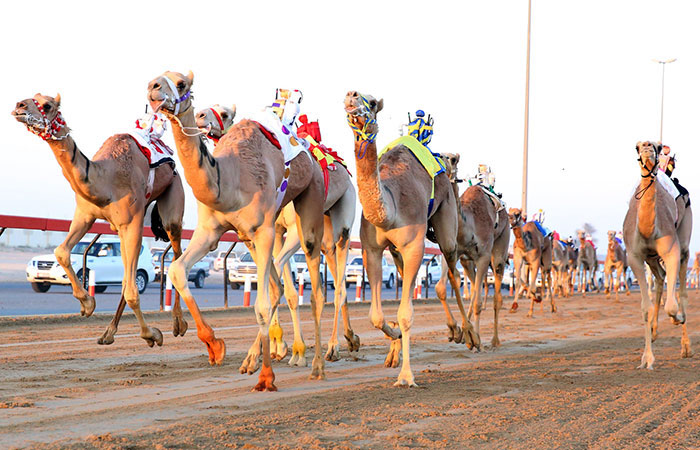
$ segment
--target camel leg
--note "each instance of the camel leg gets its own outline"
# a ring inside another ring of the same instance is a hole
[[[690,358],[693,354],[690,341],[687,330],[687,316],[686,312],[688,301],[686,282],[687,266],[689,255],[688,250],[681,251],[681,257],[679,273],[680,289],[679,287],[680,307],[680,313],[685,319],[682,325],[681,352],[682,358]]]
[[[397,319],[401,333],[401,345],[403,361],[401,370],[394,386],[401,386],[416,387],[410,364],[410,334],[413,321],[413,314],[412,295],[417,274],[420,269],[424,252],[424,247],[423,232],[418,239],[413,239],[406,247],[399,249],[404,259],[404,274],[401,303],[397,312]],[[480,289],[479,285],[473,288]],[[381,275],[381,266],[379,273]]]
[[[651,288],[649,288],[649,293],[653,295],[654,301],[652,304],[653,309],[652,314],[652,322],[651,326],[652,338],[653,343],[657,338],[658,322],[658,318],[663,291],[664,282],[658,283],[658,282],[654,284],[655,292],[651,293]],[[665,269],[661,266],[659,258],[648,261],[648,265],[651,276],[659,280],[664,280],[666,275]]]
[[[645,346],[641,360],[640,369],[646,368],[652,371],[654,360],[655,360],[652,349],[652,323],[653,319],[650,313],[651,305],[643,260],[630,252],[629,259],[629,263],[633,272],[639,281],[640,289],[642,298],[641,303],[642,316],[644,323]]]
[[[532,317],[533,315],[534,304],[535,304],[537,297],[536,291],[537,291],[536,285],[537,275],[539,271],[540,265],[540,261],[535,261],[530,265],[529,284],[529,290],[528,295],[530,298],[531,302],[529,310],[527,317]]]
[[[515,252],[513,259],[515,278],[515,286],[513,303],[512,303],[510,311],[512,313],[518,310],[518,299],[520,295],[523,282],[522,277],[522,265],[523,259],[521,254]]]
[[[681,324],[685,321],[685,317],[680,310],[678,303],[676,299],[675,285],[679,275],[680,259],[680,250],[678,242],[659,242],[662,241],[672,240],[670,236],[664,237],[657,240],[658,245],[669,249],[665,252],[658,252],[665,264],[667,283],[667,290],[665,306],[664,307],[666,312],[672,319],[675,324]]]
[[[300,320],[298,306],[298,294],[295,288],[293,277],[290,264],[288,263],[283,266],[284,289],[287,302],[291,314],[293,326],[294,339],[292,347],[292,355],[288,363],[290,366],[307,367],[307,362],[305,354],[306,348],[300,324]]]
[[[81,315],[88,317],[92,314],[95,308],[95,300],[93,296],[90,296],[78,279],[72,267],[70,255],[73,248],[87,232],[95,221],[95,218],[76,209],[75,213],[65,240],[54,251],[57,260],[67,275],[72,287],[73,295],[81,303]]]
[[[178,259],[182,254],[181,240],[182,224],[184,212],[184,191],[180,177],[177,173],[175,177],[163,194],[157,198],[158,211],[165,230],[169,237],[173,252],[173,260]],[[189,326],[183,317],[179,294],[176,289],[174,303],[172,308],[173,336],[184,336]]]
[[[604,292],[606,296],[606,298],[610,298],[611,291],[610,286],[612,283],[612,277],[613,277],[611,268],[606,265],[606,266],[604,270]]]
[[[391,327],[385,320],[382,308],[381,299],[381,289],[382,277],[381,260],[383,251],[382,248],[377,248],[364,245],[362,249],[364,265],[371,292],[371,303],[369,315],[370,321],[375,328],[382,330],[387,337],[392,340],[391,349],[385,360],[385,367],[398,367],[400,356],[394,343],[402,336],[401,332],[397,325]],[[406,258],[402,258],[403,283],[402,292],[408,288],[405,282],[405,270]],[[361,236],[364,243],[369,241],[362,236]]]
[[[551,269],[546,272],[546,281],[544,276],[543,278],[546,282],[546,289],[547,289],[550,302],[550,306],[552,314],[557,312],[557,308],[552,290],[552,273]]]
[[[303,340],[299,343],[295,337],[300,336],[298,312],[298,296],[294,286],[294,282],[289,263],[290,258],[301,248],[299,238],[295,225],[285,228],[276,224],[274,248],[275,272],[281,273],[284,279],[284,292],[292,317],[295,340],[292,348],[305,349]],[[279,311],[275,308],[269,331],[271,340],[271,358],[282,361],[288,352],[288,347],[283,338],[283,330],[279,323]],[[279,304],[281,291],[273,288],[270,293],[272,304]],[[275,282],[271,281],[271,288],[278,286]],[[298,353],[296,359],[293,352],[294,363],[298,362]],[[287,235],[283,237],[285,230]],[[287,213],[283,210],[282,214]]]
[[[447,302],[446,293],[446,285],[448,278],[449,267],[448,266],[445,258],[442,258],[442,267],[441,276],[435,287],[436,294],[442,305],[446,315],[448,330],[448,342],[462,343],[464,342],[462,329],[457,325]]]
[[[474,328],[477,334],[480,333],[481,298],[481,286],[483,285],[490,262],[490,254],[483,254],[476,262],[476,277],[474,286],[478,286],[478,289],[473,289],[468,318],[471,318],[472,311],[475,315],[474,324]]]
[[[312,361],[312,370],[309,379],[325,379],[325,361],[322,354],[321,331],[321,316],[325,301],[320,279],[320,255],[324,230],[323,215],[319,213],[319,205],[314,199],[323,197],[321,184],[313,184],[303,193],[295,199],[294,204],[297,213],[296,220],[297,228],[305,255],[310,276],[311,286],[311,309],[313,314],[315,329],[315,340],[314,357]],[[317,187],[320,192],[316,192]]]
[[[201,314],[197,304],[188,286],[188,274],[193,265],[207,254],[210,250],[215,248],[221,236],[226,231],[216,224],[210,214],[205,211],[204,207],[200,206],[199,211],[199,220],[189,245],[180,257],[172,262],[169,269],[169,276],[174,287],[186,304],[195,322],[199,339],[206,345],[209,357],[209,363],[220,365],[225,357],[226,350],[224,341],[215,337],[214,331]]]
[[[137,270],[138,260],[142,244],[143,215],[134,217],[129,224],[119,228],[118,232],[121,244],[121,253],[124,266],[124,278],[122,284],[122,294],[126,302],[133,311],[139,323],[141,330],[140,335],[151,348],[155,345],[162,346],[163,338],[161,331],[155,327],[149,327],[146,323],[140,308],[140,301],[139,294],[135,279]]]

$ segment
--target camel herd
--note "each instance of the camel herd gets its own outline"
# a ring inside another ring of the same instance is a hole
[[[217,247],[222,234],[233,229],[245,243],[257,266],[258,291],[254,309],[259,331],[239,369],[251,375],[260,369],[256,390],[276,390],[272,359],[282,360],[288,353],[277,311],[283,292],[291,311],[294,333],[290,365],[306,366],[306,346],[300,328],[298,303],[287,261],[301,247],[306,257],[312,285],[311,306],[315,329],[311,379],[325,379],[325,362],[339,359],[338,318],[341,313],[349,351],[358,351],[361,341],[351,328],[345,289],[345,269],[358,196],[362,209],[360,236],[364,264],[371,291],[370,322],[391,340],[386,367],[402,365],[395,385],[416,386],[410,363],[410,340],[413,317],[412,294],[423,259],[427,237],[440,247],[444,269],[435,291],[445,310],[449,340],[475,350],[481,349],[480,317],[485,301],[481,288],[490,267],[495,277],[493,348],[500,345],[498,323],[502,305],[501,282],[508,263],[511,231],[516,288],[511,311],[516,311],[521,294],[530,299],[529,317],[536,303],[543,300],[536,283],[539,275],[553,314],[557,311],[555,296],[571,296],[577,277],[582,295],[594,281],[598,258],[594,247],[581,232],[578,247],[542,233],[517,207],[508,210],[479,185],[471,186],[459,195],[456,173],[460,155],[442,154],[438,165],[444,169],[430,174],[403,140],[378,152],[376,141],[383,101],[351,90],[344,98],[344,111],[355,142],[356,184],[340,158],[328,168],[299,148],[325,148],[306,133],[288,133],[295,123],[280,115],[282,134],[265,126],[265,117],[235,121],[236,109],[217,105],[195,113],[192,73],[165,72],[149,82],[147,98],[151,108],[169,118],[183,175],[197,199],[198,222],[189,245],[183,253],[181,243],[184,194],[180,173],[170,159],[155,165],[137,141],[125,133],[109,137],[91,161],[78,148],[60,112],[61,98],[38,95],[18,102],[12,115],[49,144],[76,196],[76,210],[68,235],[55,252],[59,264],[65,269],[84,316],[93,314],[95,302],[71,268],[69,253],[98,218],[107,221],[120,237],[124,270],[122,298],[115,316],[97,343],[111,345],[126,303],[132,308],[140,324],[142,338],[151,346],[164,343],[159,329],[148,326],[140,310],[135,275],[147,205],[156,202],[151,215],[155,235],[172,242],[175,258],[168,273],[177,292],[172,314],[174,336],[183,336],[188,328],[179,303],[182,297],[195,322],[198,338],[205,344],[211,365],[222,363],[227,348],[201,313],[186,280],[191,266]],[[636,145],[642,177],[624,222],[625,250],[612,232],[608,233],[608,250],[604,265],[606,293],[626,285],[627,263],[640,283],[646,342],[641,366],[651,369],[654,361],[651,344],[656,337],[664,279],[668,282],[665,309],[675,324],[682,324],[682,357],[692,356],[686,328],[686,279],[692,218],[688,195],[675,199],[657,183],[657,160],[661,144],[646,142]],[[381,306],[382,254],[388,249],[404,282],[396,322],[386,320]],[[322,355],[320,319],[325,300],[319,275],[320,254],[324,253],[335,282],[335,320],[326,355]],[[446,300],[449,280],[462,320],[458,325]],[[653,309],[644,272],[646,263],[656,279]],[[474,288],[460,292],[459,261]],[[680,280],[679,303],[675,296],[676,280]],[[216,143],[212,153],[207,147],[207,138]],[[471,299],[466,309],[462,298]]]

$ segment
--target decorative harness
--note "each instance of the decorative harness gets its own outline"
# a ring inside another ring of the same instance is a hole
[[[207,133],[206,137],[212,140],[216,144],[218,144],[219,140],[228,132],[233,125],[233,122],[228,128],[224,128],[223,120],[218,112],[213,107],[208,109],[212,112],[218,123],[221,131],[221,134],[219,138],[214,137],[211,133],[211,130]]]
[[[635,198],[640,201],[641,199],[654,182],[656,177],[658,165],[659,165],[659,150],[655,147],[653,147],[656,155],[654,165],[651,169],[647,169],[642,163],[642,159],[640,154],[637,160],[639,162],[642,169],[647,171],[646,175],[642,174],[642,178],[650,178],[650,182],[646,187],[641,189],[635,193]],[[639,154],[639,149],[637,149],[637,150]]]
[[[353,130],[356,141],[361,143],[360,148],[356,153],[357,159],[361,160],[365,156],[367,147],[370,143],[374,143],[378,133],[376,132],[368,134],[367,132],[368,126],[378,123],[375,119],[370,118],[369,114],[371,110],[368,100],[364,96],[360,95],[360,98],[363,104],[362,107],[362,112],[358,114],[354,114],[347,113],[346,116],[349,126]],[[363,127],[361,128],[354,124],[353,119],[355,115],[365,116],[366,119]]]
[[[46,141],[51,140],[62,140],[66,138],[71,134],[68,131],[64,136],[60,137],[55,136],[58,132],[66,126],[66,123],[62,116],[61,112],[57,108],[57,113],[53,120],[49,121],[43,108],[37,100],[31,99],[42,116],[42,120],[38,120],[32,116],[29,116],[34,123],[31,124],[27,123],[27,129],[44,140]],[[36,128],[35,122],[43,123],[43,128],[40,130]]]
[[[186,100],[191,97],[191,90],[189,90],[184,94],[180,97],[177,97],[178,93],[178,90],[175,84],[167,75],[163,75],[163,77],[166,81],[171,91],[176,97],[172,98],[166,94],[166,99],[173,100],[175,108],[174,113],[176,116],[180,111],[180,104]]]

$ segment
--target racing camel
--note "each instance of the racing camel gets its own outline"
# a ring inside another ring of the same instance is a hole
[[[356,91],[349,91],[344,100],[349,125],[353,132],[359,196],[363,209],[360,233],[364,262],[372,293],[370,322],[392,340],[391,349],[385,361],[386,367],[398,367],[400,347],[403,355],[403,363],[395,386],[416,386],[410,364],[410,334],[413,321],[412,295],[417,275],[423,259],[426,234],[430,225],[449,268],[449,278],[456,295],[463,321],[463,330],[448,324],[452,333],[460,335],[464,331],[466,344],[471,348],[481,346],[478,335],[467,318],[462,301],[455,266],[457,258],[457,221],[456,200],[448,178],[444,171],[433,178],[406,145],[397,145],[388,149],[379,160],[375,139],[378,132],[377,113],[383,109],[383,101],[370,96],[365,96]],[[402,296],[397,315],[398,326],[392,326],[385,321],[381,305],[382,254],[388,246],[403,280]],[[431,192],[434,192],[434,200],[430,208]]]
[[[313,292],[311,300],[316,332],[316,345],[311,378],[324,378],[324,360],[321,354],[320,317],[324,301],[319,278],[320,251],[323,234],[323,214],[318,205],[323,203],[323,184],[322,175],[303,151],[288,161],[260,124],[245,119],[233,126],[223,137],[211,155],[208,150],[201,134],[187,132],[196,129],[196,124],[191,90],[194,76],[190,71],[187,76],[176,72],[166,72],[151,81],[148,86],[148,99],[154,111],[163,111],[170,119],[178,153],[186,178],[198,202],[198,223],[190,244],[181,257],[171,263],[170,274],[173,284],[185,301],[197,325],[198,336],[207,346],[210,364],[221,364],[225,354],[224,340],[215,337],[214,331],[201,314],[188,285],[187,275],[194,264],[217,246],[220,238],[226,231],[235,230],[248,247],[257,266],[258,287],[255,305],[255,314],[259,329],[259,334],[240,370],[247,371],[248,365],[257,360],[262,350],[262,367],[255,390],[276,390],[271,362],[268,329],[271,317],[277,305],[270,302],[270,289],[281,291],[281,284],[272,263],[276,219],[280,208],[292,201],[297,215],[297,225],[309,269]]]
[[[163,336],[159,329],[147,325],[140,308],[139,290],[137,284],[137,267],[142,241],[145,211],[150,202],[157,202],[152,214],[157,236],[170,241],[175,255],[181,255],[180,242],[184,209],[184,193],[181,181],[172,164],[163,164],[153,170],[149,166],[149,159],[130,134],[117,134],[107,139],[91,160],[79,150],[60,111],[61,96],[52,97],[36,94],[35,96],[18,102],[12,114],[18,122],[25,124],[29,130],[47,142],[76,196],[76,209],[66,239],[54,251],[57,260],[66,273],[71,284],[74,297],[81,302],[81,315],[90,316],[95,308],[95,299],[84,289],[71,264],[71,251],[97,219],[105,219],[118,234],[124,271],[120,304],[113,319],[97,343],[105,345],[112,344],[126,303],[132,308],[141,328],[140,336],[151,346],[163,344]],[[188,326],[183,317],[177,296],[172,312],[174,336],[184,336]],[[153,184],[149,184],[149,173],[153,171]]]
[[[610,298],[610,291],[614,281],[615,299],[619,302],[619,288],[621,283],[625,285],[626,296],[630,295],[629,287],[626,280],[627,262],[627,258],[626,251],[616,239],[616,232],[612,230],[608,232],[608,249],[604,266],[604,271],[605,293],[607,298]]]
[[[682,195],[675,200],[658,179],[666,175],[658,172],[658,158],[661,147],[661,143],[647,142],[637,142],[636,148],[641,172],[641,179],[630,201],[628,212],[624,220],[623,231],[624,242],[628,251],[628,262],[640,284],[642,315],[644,322],[645,345],[639,368],[652,369],[655,360],[652,349],[652,343],[656,338],[658,323],[658,315],[665,277],[667,288],[666,299],[664,308],[674,324],[682,324],[681,357],[686,358],[693,356],[687,331],[686,314],[688,299],[686,287],[686,277],[689,254],[689,245],[692,228],[692,212],[688,195]],[[649,265],[655,279],[656,295],[653,309],[650,299],[644,267],[645,262]],[[680,303],[675,299],[676,280],[680,281],[679,297]]]

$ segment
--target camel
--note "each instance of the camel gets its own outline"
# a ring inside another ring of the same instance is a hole
[[[604,266],[604,271],[605,293],[607,298],[610,298],[610,289],[614,281],[615,299],[619,302],[619,286],[623,282],[628,297],[630,294],[629,287],[626,280],[627,262],[627,256],[625,250],[616,239],[616,232],[612,230],[608,232],[608,249]],[[616,276],[613,279],[613,270]]]
[[[689,253],[689,245],[692,229],[692,212],[688,195],[682,195],[675,200],[658,179],[667,175],[658,172],[658,160],[661,144],[647,141],[637,143],[636,147],[641,173],[641,179],[635,193],[631,199],[623,227],[623,237],[628,253],[628,262],[639,282],[642,299],[641,306],[644,323],[645,346],[639,368],[653,369],[654,357],[651,343],[656,339],[658,326],[658,316],[665,278],[667,282],[667,291],[664,309],[675,325],[682,324],[681,355],[685,359],[692,356],[690,341],[688,337],[686,319],[686,310],[688,299],[686,287],[686,278]],[[652,308],[645,275],[645,261],[649,266],[654,275],[656,288],[655,304]],[[680,281],[680,304],[676,301],[676,280]],[[661,264],[662,259],[665,269]]]
[[[583,230],[578,230],[577,234],[580,243],[578,259],[579,273],[579,293],[580,291],[585,299],[589,284],[592,290],[598,291],[595,275],[598,266],[597,253],[595,248],[589,240],[587,239]]]
[[[148,86],[148,99],[154,111],[162,111],[171,121],[178,154],[187,180],[198,202],[198,222],[190,244],[182,255],[171,264],[170,273],[173,285],[183,298],[196,323],[198,336],[207,347],[210,365],[221,364],[226,352],[224,340],[216,338],[214,331],[201,314],[188,285],[187,275],[194,264],[217,246],[220,238],[226,231],[235,230],[248,247],[257,266],[258,287],[254,310],[259,329],[259,334],[240,370],[245,372],[262,351],[262,367],[255,390],[276,391],[271,363],[268,325],[278,305],[270,302],[270,289],[278,292],[272,296],[279,298],[281,284],[272,263],[276,219],[279,209],[291,201],[295,205],[297,225],[310,273],[313,293],[311,301],[316,333],[316,352],[312,365],[311,378],[325,378],[320,339],[320,317],[324,301],[319,278],[320,251],[323,234],[323,215],[318,205],[323,202],[323,184],[322,175],[303,151],[286,163],[283,153],[272,142],[258,123],[248,120],[239,121],[223,137],[212,154],[208,152],[201,134],[186,131],[196,127],[192,95],[193,73],[184,74],[168,71],[152,80]]]
[[[124,274],[120,303],[113,319],[97,343],[103,345],[112,344],[126,303],[134,311],[141,329],[140,335],[150,347],[163,345],[163,336],[159,329],[147,325],[140,308],[139,292],[136,282],[138,257],[141,250],[145,211],[150,202],[157,202],[151,214],[156,235],[164,240],[170,240],[175,256],[181,255],[181,234],[184,209],[184,190],[179,176],[170,164],[162,164],[155,169],[153,183],[149,187],[149,161],[130,134],[117,134],[107,139],[91,161],[79,150],[60,112],[61,96],[51,97],[37,94],[33,97],[20,101],[12,113],[15,119],[47,142],[75,194],[76,208],[66,239],[54,251],[57,260],[66,273],[72,287],[73,295],[81,303],[81,315],[90,316],[95,308],[95,299],[86,290],[71,265],[70,252],[98,219],[106,220],[119,235]],[[178,296],[176,297],[172,312],[174,336],[184,336],[188,324],[183,318]]]
[[[474,327],[476,334],[480,333],[480,317],[482,309],[481,295],[489,265],[494,273],[494,334],[491,341],[492,347],[498,347],[500,343],[498,332],[498,320],[502,302],[501,285],[508,256],[510,233],[507,226],[507,214],[504,209],[498,210],[481,186],[470,186],[461,196],[457,196],[458,227],[457,240],[457,254],[472,285],[468,315],[468,320],[475,314]],[[459,155],[446,153],[442,155],[448,176],[456,196],[458,192],[456,174]],[[446,301],[446,285],[448,274],[447,266],[443,263],[443,270],[439,281],[436,286],[436,293],[447,313],[449,323],[454,323]]]
[[[334,170],[328,170],[329,182],[329,190],[324,203],[324,236],[321,250],[325,256],[334,280],[335,292],[335,321],[325,357],[329,361],[339,360],[338,325],[339,314],[342,312],[345,335],[350,351],[359,351],[360,339],[353,331],[350,324],[346,293],[345,272],[350,241],[349,237],[355,217],[356,195],[348,170],[343,164],[337,163]],[[296,226],[296,213],[293,203],[288,203],[280,213],[275,225],[275,238],[274,257],[276,271],[283,274],[285,295],[292,317],[294,332],[293,352],[289,365],[307,366],[305,354],[306,346],[301,332],[298,311],[298,296],[294,288],[294,281],[288,262],[292,255],[300,249],[301,245]],[[207,131],[207,137],[218,143],[221,138],[233,124],[236,109],[216,105],[200,111],[196,114],[197,128]],[[271,357],[281,360],[287,355],[287,346],[282,339],[282,330],[279,324],[278,314],[274,314],[270,328],[272,343]],[[272,302],[276,303],[280,300],[273,297]]]
[[[570,286],[570,282],[569,278],[570,274],[569,266],[570,262],[569,255],[569,246],[564,244],[559,239],[553,239],[552,244],[552,257],[553,279],[554,293],[562,297],[568,297],[570,294],[569,288]]]
[[[579,249],[575,248],[573,244],[567,245],[568,265],[568,277],[569,297],[573,294],[575,287],[577,271],[578,271],[578,261]]]
[[[693,265],[689,275],[691,276],[690,283],[690,287],[697,289],[700,284],[700,252],[696,252]]]
[[[518,306],[517,301],[522,292],[526,292],[531,301],[530,307],[527,317],[532,317],[533,313],[534,303],[542,301],[536,292],[536,283],[538,272],[542,269],[542,285],[550,300],[552,313],[556,312],[557,308],[551,290],[552,282],[551,278],[552,258],[552,241],[551,236],[544,237],[533,222],[523,223],[522,210],[512,207],[508,212],[511,228],[515,237],[513,252],[514,271],[516,275],[516,283],[514,300],[510,312],[517,310]]]
[[[451,285],[455,291],[463,322],[463,330],[448,321],[450,332],[461,340],[463,331],[466,335],[465,343],[471,347],[480,347],[479,337],[468,319],[462,302],[455,265],[457,260],[457,221],[456,200],[448,178],[444,171],[434,176],[434,180],[406,146],[398,145],[387,150],[379,161],[375,139],[378,132],[377,115],[383,108],[383,101],[370,96],[364,96],[356,91],[349,91],[344,100],[348,123],[354,134],[358,190],[363,209],[360,234],[364,263],[371,289],[372,298],[370,312],[371,323],[392,339],[391,349],[385,361],[386,367],[397,367],[399,360],[399,337],[403,361],[395,386],[416,386],[410,364],[410,336],[413,319],[412,295],[417,274],[423,259],[426,234],[430,225],[448,266]],[[402,279],[402,296],[397,315],[398,324],[388,325],[381,308],[382,254],[388,246]],[[431,191],[435,195],[431,203]]]

